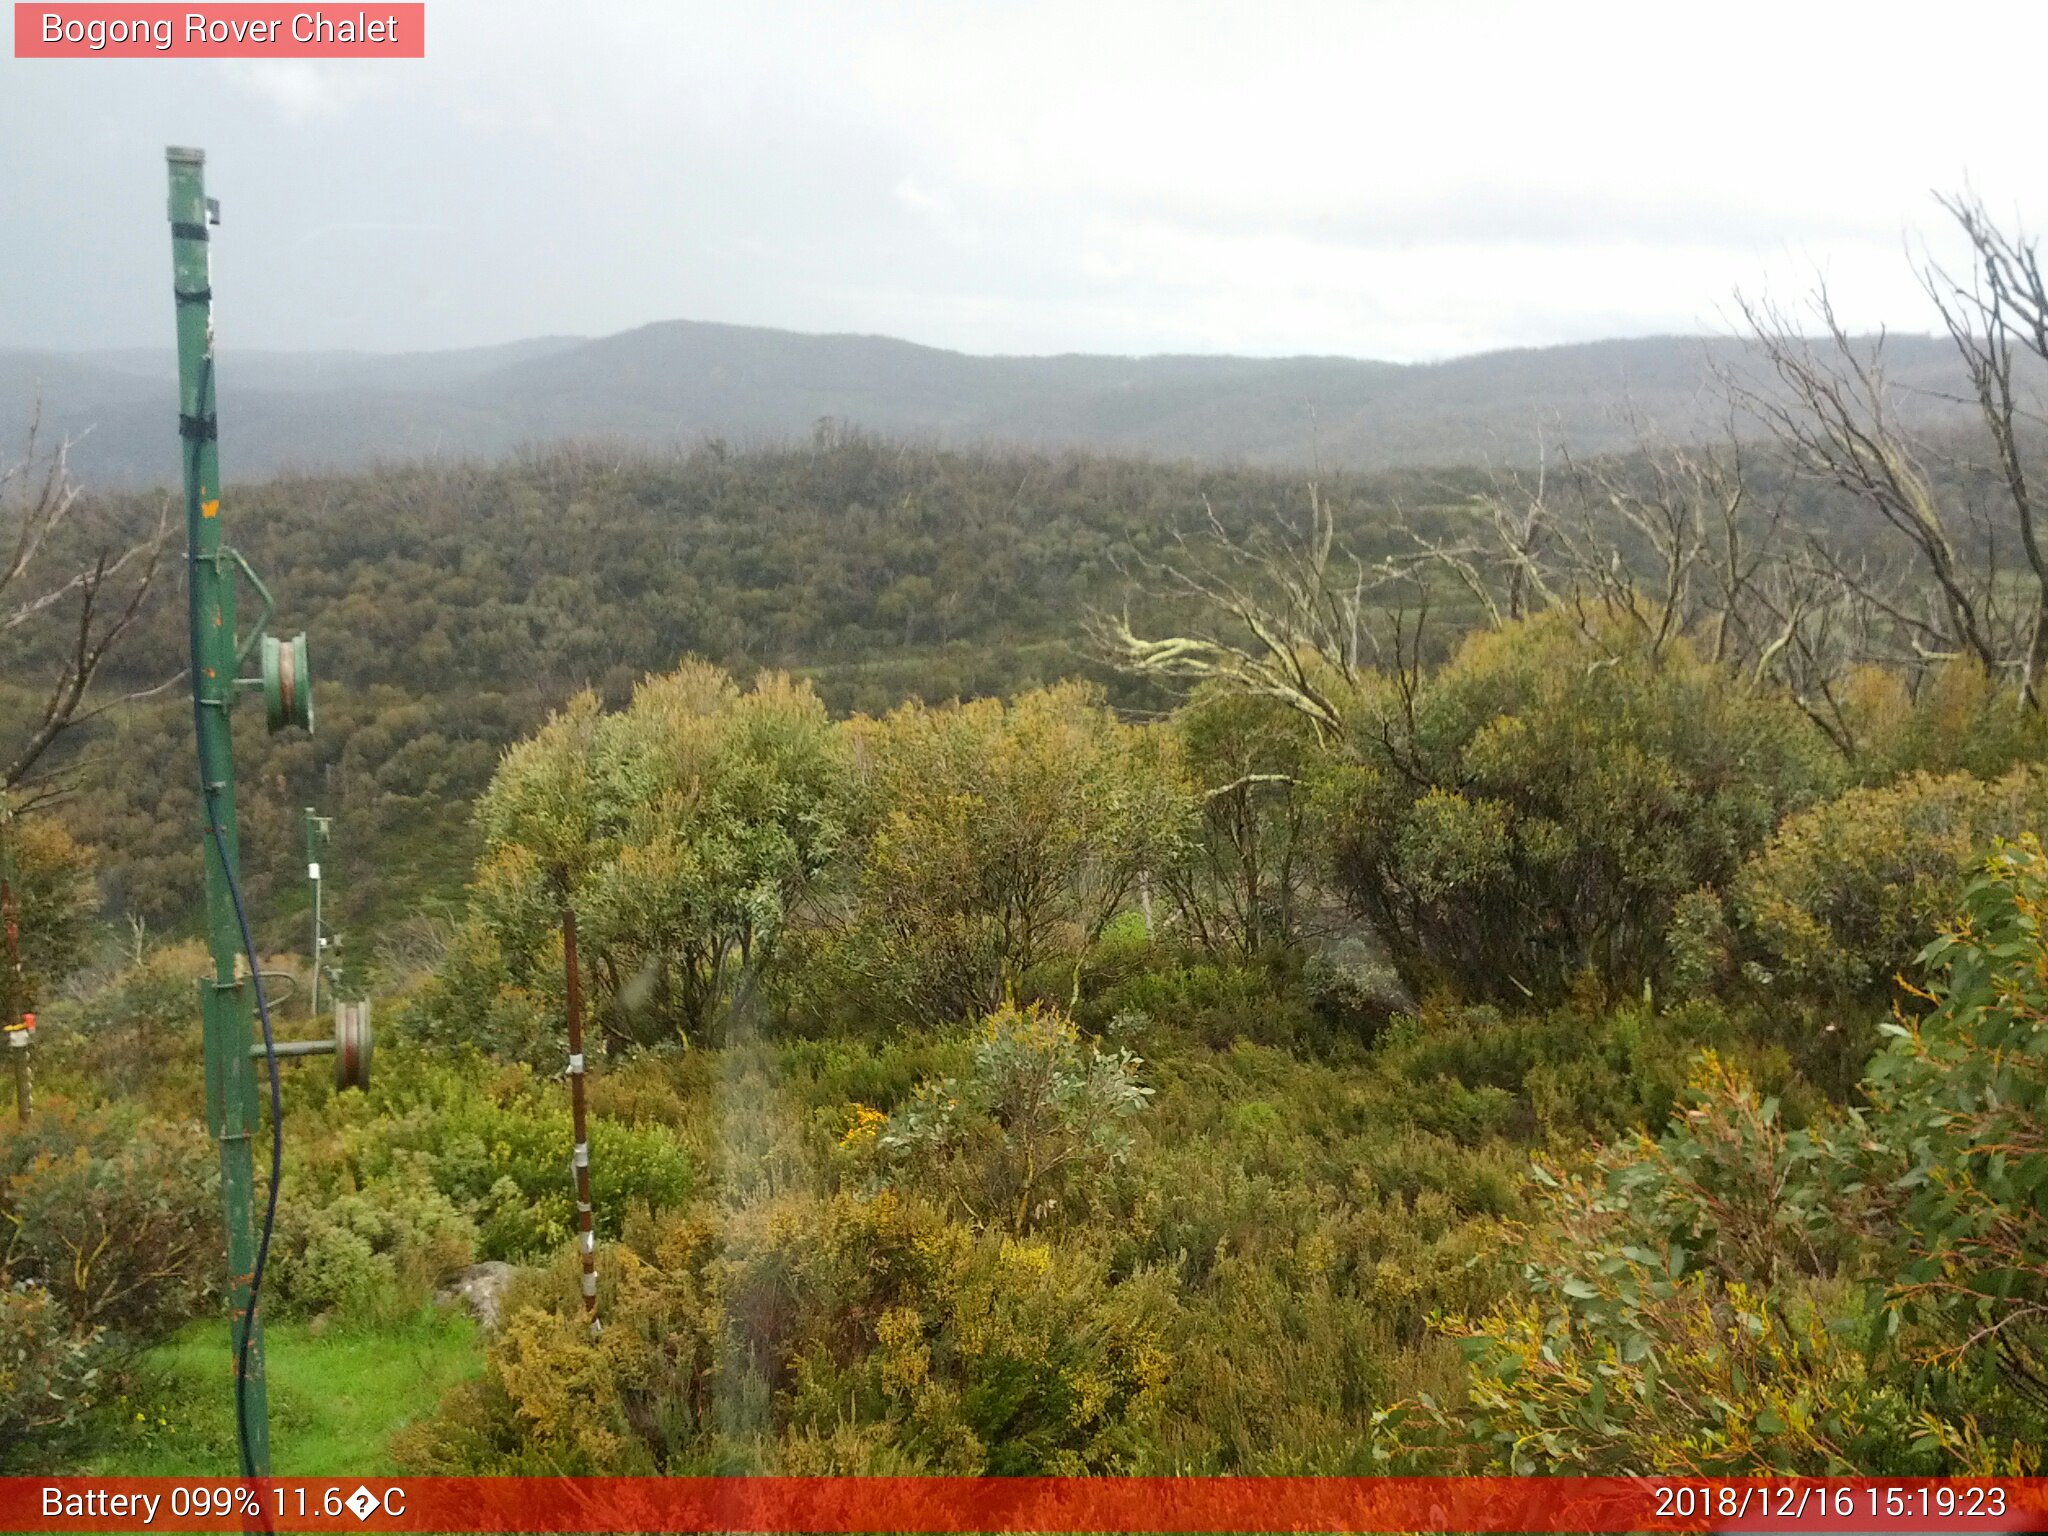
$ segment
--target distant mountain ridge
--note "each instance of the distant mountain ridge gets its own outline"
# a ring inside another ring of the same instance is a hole
[[[1147,356],[975,356],[877,336],[823,335],[673,320],[598,338],[548,336],[484,348],[415,353],[222,351],[219,363],[222,459],[230,480],[436,455],[497,457],[525,444],[599,435],[662,447],[721,439],[735,446],[806,436],[820,419],[931,444],[1062,448],[1285,467],[1329,466],[1365,470],[1533,461],[1543,443],[1591,454],[1630,446],[1629,414],[1675,436],[1715,431],[1727,414],[1712,385],[1716,366],[1754,367],[1751,350],[1737,339],[1658,337],[1507,351],[1414,365],[1330,357]],[[40,399],[46,430],[84,436],[74,455],[80,477],[103,486],[168,484],[176,477],[174,359],[169,350],[59,353],[0,348],[0,444],[15,438]],[[1926,428],[1952,417],[1967,386],[1947,339],[1894,335],[1885,349],[1904,419]]]

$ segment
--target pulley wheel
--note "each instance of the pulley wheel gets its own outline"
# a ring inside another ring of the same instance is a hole
[[[311,677],[306,636],[302,633],[286,642],[265,634],[261,643],[262,678],[268,729],[274,733],[295,725],[311,733],[314,724]]]
[[[336,1005],[334,1042],[335,1082],[337,1090],[357,1089],[367,1091],[369,1086],[373,1042],[369,1001],[342,1002]]]

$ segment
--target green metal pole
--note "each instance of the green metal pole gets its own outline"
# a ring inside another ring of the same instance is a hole
[[[178,335],[181,449],[184,463],[191,660],[200,771],[205,900],[213,974],[201,983],[208,1123],[218,1143],[231,1291],[233,1348],[244,1409],[250,1472],[269,1473],[267,1394],[260,1318],[250,1315],[250,1291],[256,1259],[252,1138],[260,1125],[249,987],[237,974],[243,947],[230,881],[238,876],[238,842],[230,716],[238,668],[233,560],[222,544],[216,427],[208,220],[203,151],[173,147],[167,153]]]

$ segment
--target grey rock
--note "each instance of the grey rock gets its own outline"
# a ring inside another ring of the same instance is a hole
[[[445,1304],[459,1302],[466,1306],[485,1330],[495,1330],[501,1321],[504,1292],[517,1272],[515,1266],[501,1261],[486,1261],[468,1267],[451,1276],[436,1298]]]

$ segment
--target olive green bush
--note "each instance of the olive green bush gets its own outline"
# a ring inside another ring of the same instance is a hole
[[[1135,896],[1147,871],[1168,868],[1181,854],[1191,810],[1164,734],[1120,723],[1094,688],[1063,684],[1004,701],[980,700],[938,708],[909,705],[880,720],[855,719],[847,728],[857,799],[851,909],[822,947],[819,984],[832,992],[856,995],[889,1020],[951,1025],[1025,999],[1034,985],[1071,1008],[1087,953]]]
[[[1845,774],[1837,752],[1789,701],[1760,694],[1678,642],[1654,652],[1619,627],[1586,633],[1561,611],[1467,638],[1445,666],[1421,676],[1370,674],[1346,710],[1346,736],[1322,775],[1317,793],[1337,884],[1379,931],[1413,989],[1446,986],[1474,999],[1555,1001],[1588,971],[1624,994],[1669,974],[1665,943],[1675,904],[1694,888],[1725,883],[1786,814],[1831,794]]]
[[[1785,1128],[1774,1101],[1759,1097],[1747,1078],[1708,1053],[1694,1078],[1692,1105],[1661,1141],[1642,1136],[1607,1149],[1584,1174],[1537,1167],[1534,1215],[1517,1232],[1522,1284],[1471,1325],[1446,1324],[1462,1336],[1471,1372],[1462,1411],[1423,1401],[1411,1409],[1470,1470],[1618,1475],[1846,1474],[1854,1471],[1932,1472],[1939,1466],[1920,1445],[1913,1399],[1872,1372],[1843,1316],[1856,1302],[1856,1287],[1836,1278],[1853,1225],[1815,1169],[1829,1154],[1822,1139]]]
[[[38,1471],[36,1462],[67,1435],[75,1433],[106,1392],[117,1360],[99,1327],[80,1329],[61,1302],[44,1287],[25,1280],[0,1289],[0,1473]]]
[[[1973,660],[1957,659],[1920,676],[1914,688],[1898,672],[1876,667],[1855,668],[1840,690],[1843,713],[1850,735],[1859,743],[1853,769],[1861,782],[1877,785],[1914,772],[1941,775],[1962,772],[1987,780],[2048,758],[2048,717],[2024,704],[2013,689],[1988,676]]]
[[[214,1149],[198,1125],[142,1116],[129,1107],[83,1110],[49,1096],[29,1121],[0,1120],[0,1429],[37,1437],[19,1443],[23,1454],[77,1428],[116,1387],[136,1352],[159,1341],[214,1301],[220,1274]],[[15,1447],[14,1433],[0,1433],[0,1467]]]
[[[1212,959],[1239,960],[1288,949],[1313,925],[1317,843],[1309,785],[1318,743],[1304,716],[1269,700],[1247,697],[1212,683],[1198,689],[1170,719],[1178,760],[1200,812],[1178,858],[1167,861],[1158,871],[1163,909],[1169,899],[1180,937]]]
[[[163,1121],[121,1106],[83,1111],[51,1098],[28,1121],[0,1120],[0,1280],[46,1286],[80,1327],[102,1326],[138,1341],[159,1338],[203,1307],[212,1293],[217,1265],[216,1157],[210,1140],[196,1123]]]
[[[569,1163],[574,1138],[566,1087],[541,1081],[525,1066],[491,1065],[478,1056],[380,1053],[380,1077],[368,1094],[332,1095],[294,1110],[294,1179],[307,1204],[306,1238],[333,1226],[332,1244],[351,1249],[350,1232],[376,1250],[384,1243],[399,1271],[416,1262],[458,1263],[464,1221],[474,1225],[477,1257],[516,1260],[538,1258],[569,1239],[576,1226]],[[592,1190],[601,1232],[615,1236],[631,1210],[672,1208],[684,1202],[695,1183],[692,1159],[674,1129],[664,1124],[629,1125],[599,1117],[590,1124]],[[413,1211],[388,1233],[363,1232],[368,1213],[321,1218],[315,1212],[373,1189],[403,1196]]]
[[[843,764],[822,704],[806,685],[765,673],[744,693],[723,671],[693,662],[639,684],[627,709],[607,714],[594,694],[584,693],[508,754],[476,809],[486,851],[470,896],[470,916],[441,977],[422,1000],[416,1031],[428,1038],[537,1052],[544,1019],[559,1018],[564,985],[560,923],[565,904],[575,907],[594,1034],[613,1046],[713,1037],[731,1008],[743,1005],[809,886],[818,878],[839,842]]]
[[[1534,1213],[1518,1232],[1523,1284],[1482,1313],[1446,1317],[1439,1326],[1462,1340],[1472,1368],[1462,1406],[1420,1395],[1399,1410],[1387,1442],[1400,1454],[1473,1469],[1620,1474],[1866,1473],[2012,1475],[2035,1471],[2048,1420],[2048,1335],[2039,1301],[2048,1278],[2048,1231],[2039,1196],[2047,1185],[2048,1007],[2043,924],[2048,917],[2048,857],[2031,833],[1997,851],[1960,896],[1960,911],[1922,952],[1928,984],[1908,987],[1925,1009],[1899,1013],[1862,1077],[1862,1106],[1795,1129],[1745,1075],[1709,1053],[1700,1060],[1691,1105],[1659,1141],[1642,1136],[1608,1147],[1583,1171],[1537,1167]]]
[[[98,907],[91,850],[77,842],[63,823],[51,815],[19,815],[0,794],[0,854],[11,868],[19,967],[0,965],[0,1022],[10,1023],[23,1012],[33,1012],[51,1000],[58,984],[83,961],[93,936],[93,920]]]
[[[1104,1260],[1085,1251],[975,1233],[920,1201],[886,1190],[873,1195],[787,1196],[753,1209],[696,1212],[641,1227],[603,1257],[605,1330],[596,1341],[574,1321],[569,1269],[555,1274],[550,1307],[528,1306],[509,1321],[484,1378],[403,1439],[402,1456],[421,1471],[694,1472],[713,1470],[1089,1474],[1132,1466],[1171,1365],[1161,1345],[1175,1303],[1163,1277],[1133,1276],[1113,1284]]]
[[[268,1285],[279,1309],[287,1314],[327,1316],[352,1325],[376,1325],[412,1315],[431,1300],[437,1283],[474,1260],[478,1239],[475,1222],[434,1184],[431,1161],[420,1153],[404,1157],[393,1174],[368,1180],[359,1189],[328,1200],[304,1199],[289,1193],[281,1202]]]
[[[1756,1018],[1755,1033],[1776,1035],[1812,1080],[1839,1098],[1851,1092],[1877,1039],[1876,1028],[1895,1002],[1910,1002],[1895,983],[1911,970],[1913,958],[1955,907],[1972,874],[1997,841],[2048,828],[2048,769],[2023,768],[1989,782],[1966,775],[1911,775],[1883,787],[1852,789],[1832,801],[1792,815],[1721,891],[1697,891],[1678,904],[1671,939],[1680,986],[1717,992]]]
[[[211,974],[211,961],[202,944],[185,941],[126,956],[117,970],[96,984],[80,987],[80,996],[53,1001],[42,1013],[36,1047],[37,1072],[78,1101],[113,1099],[147,1102],[164,1114],[190,1113],[193,1083],[203,1081],[203,1055],[199,1008],[199,978]]]
[[[928,1191],[943,1191],[978,1224],[1005,1227],[1020,1235],[1049,1220],[1064,1220],[1076,1205],[1094,1199],[1107,1172],[1130,1156],[1131,1136],[1126,1122],[1141,1112],[1154,1090],[1137,1080],[1141,1061],[1128,1047],[1104,1048],[1085,1042],[1071,1020],[1052,1008],[1034,1004],[1024,1009],[1002,1008],[982,1022],[966,1072],[921,1083],[905,1104],[873,1131],[878,1151],[900,1176]]]
[[[1860,1118],[1856,1170],[1878,1207],[1885,1300],[1902,1327],[1902,1347],[1925,1362],[1994,1372],[2034,1411],[2036,1431],[2048,1422],[2048,947],[2044,947],[2044,919],[2048,919],[2048,857],[2032,834],[1998,851],[1964,894],[1959,914],[1924,951],[1926,1016],[1892,1023],[1863,1080],[1869,1107]]]

